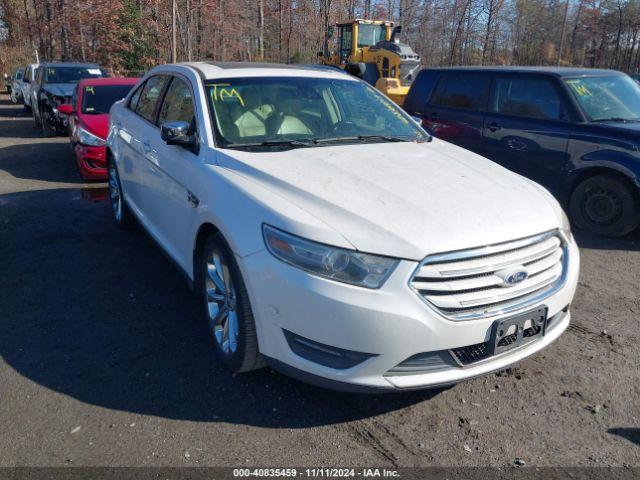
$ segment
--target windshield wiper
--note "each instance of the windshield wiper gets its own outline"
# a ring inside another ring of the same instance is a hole
[[[614,117],[609,117],[611,118],[606,118],[596,119],[592,121],[595,122],[614,122],[625,123],[640,122],[640,118],[634,118],[628,119],[630,118]]]
[[[310,147],[314,146],[314,142],[310,141],[296,140],[264,140],[266,141],[251,143],[245,143],[233,144],[225,145],[224,148],[236,149],[237,148],[245,148],[268,147],[276,147],[280,146],[284,147],[299,148]]]
[[[359,142],[373,140],[378,140],[386,142],[402,142],[421,141],[419,140],[412,140],[405,137],[394,136],[388,135],[360,135],[356,136],[333,137],[313,139],[313,142],[317,144],[327,143],[352,142]]]

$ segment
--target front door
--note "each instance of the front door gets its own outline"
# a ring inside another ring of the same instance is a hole
[[[149,161],[144,180],[148,203],[146,209],[151,222],[161,235],[161,241],[166,250],[186,271],[190,271],[189,258],[185,254],[193,249],[190,225],[194,224],[199,201],[198,184],[199,177],[198,166],[198,157],[195,152],[179,145],[168,145],[160,138],[160,131],[156,130],[148,142],[154,159]],[[190,124],[193,132],[197,132],[194,97],[190,82],[186,78],[173,76],[166,92],[158,113],[157,126],[170,122],[186,122]]]
[[[553,79],[542,76],[516,75],[497,76],[493,83],[489,110],[484,118],[483,132],[485,155],[500,164],[537,182],[558,193],[569,164],[567,149],[572,126],[568,119],[566,103],[562,93]]]

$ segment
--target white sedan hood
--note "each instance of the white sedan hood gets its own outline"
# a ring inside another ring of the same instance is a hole
[[[482,157],[442,141],[435,140],[429,143],[382,143],[295,149],[283,152],[252,152],[227,150],[220,157],[221,165],[251,179],[306,211],[339,233],[359,251],[409,259],[420,260],[429,254],[492,244],[520,238],[560,227],[557,207],[547,193],[523,178]],[[290,232],[304,237],[305,232]]]

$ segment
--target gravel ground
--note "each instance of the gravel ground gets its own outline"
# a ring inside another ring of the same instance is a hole
[[[508,371],[458,385],[448,390],[374,396],[340,394],[308,386],[266,369],[246,375],[231,375],[215,357],[196,301],[177,271],[143,232],[123,233],[112,224],[103,184],[84,185],[76,171],[66,138],[43,139],[30,119],[4,95],[0,97],[0,421],[0,466],[106,465],[115,466],[372,466],[510,466],[519,457],[529,466],[608,465],[640,465],[640,353],[638,327],[640,312],[640,232],[619,241],[579,238],[582,256],[581,282],[573,307],[573,325],[554,345]]]

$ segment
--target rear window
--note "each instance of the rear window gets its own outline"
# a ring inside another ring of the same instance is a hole
[[[84,87],[81,112],[85,114],[104,114],[108,113],[112,105],[116,102],[126,97],[133,85],[95,85]]]
[[[433,105],[457,108],[476,111],[484,109],[488,95],[490,82],[490,76],[481,74],[459,73],[443,73],[436,87],[430,103]]]

